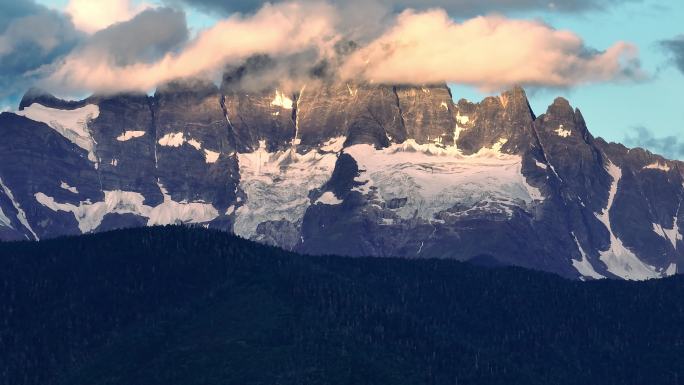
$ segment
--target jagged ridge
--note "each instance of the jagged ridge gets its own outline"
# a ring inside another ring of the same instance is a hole
[[[26,94],[18,114],[1,114],[0,127],[7,139],[0,149],[8,160],[0,168],[4,188],[0,195],[0,236],[5,239],[42,238],[122,227],[183,222],[201,223],[259,241],[307,253],[468,259],[487,254],[501,263],[551,271],[569,277],[642,279],[673,274],[683,255],[680,227],[684,218],[679,209],[683,196],[681,163],[591,137],[579,109],[574,111],[566,100],[557,98],[544,115],[535,116],[521,87],[475,104],[462,100],[455,104],[447,85],[416,87],[324,82],[289,91],[278,87],[260,91],[246,91],[235,84],[240,74],[227,74],[221,87],[202,81],[175,82],[160,88],[154,95],[95,96],[80,102],[63,102],[35,91]],[[97,116],[77,116],[64,124],[53,117],[65,110],[77,115],[90,105],[97,109]],[[81,129],[91,136],[72,134]]]

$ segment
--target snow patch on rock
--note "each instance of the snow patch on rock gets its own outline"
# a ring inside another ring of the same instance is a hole
[[[88,127],[88,123],[99,116],[100,111],[97,105],[91,104],[72,110],[63,110],[46,107],[38,103],[34,103],[20,111],[17,111],[16,114],[38,122],[44,123],[53,129],[79,147],[88,152],[88,159],[92,162],[97,164],[98,160],[95,154],[95,148],[96,144]]]
[[[206,149],[203,150],[203,146],[201,142],[193,138],[187,139],[181,131],[176,133],[170,133],[165,135],[159,139],[158,143],[162,146],[175,147],[179,147],[186,143],[198,151],[202,151],[205,157],[205,160],[207,164],[217,163],[220,153]]]
[[[173,201],[171,197],[161,183],[158,183],[164,199],[161,204],[150,209],[142,215],[149,218],[147,225],[149,226],[182,223],[207,223],[218,217],[219,213],[213,205],[203,202],[179,202]]]
[[[459,125],[465,125],[469,123],[470,121],[470,120],[469,116],[463,115],[460,114],[460,111],[458,111],[456,116],[456,120]]]
[[[676,274],[677,272],[677,267],[676,263],[671,263],[668,267],[664,274],[667,276],[672,276]]]
[[[610,245],[608,249],[600,252],[600,260],[605,264],[608,271],[617,276],[627,280],[644,280],[662,277],[662,274],[657,271],[655,267],[642,262],[632,251],[625,247],[623,243],[613,232],[610,214],[622,175],[622,170],[611,162],[609,162],[606,168],[613,180],[609,192],[609,198],[606,208],[600,213],[595,213],[596,218],[603,223],[610,235]]]
[[[122,214],[132,214],[148,218],[147,226],[181,223],[206,223],[218,217],[218,212],[212,205],[198,202],[186,203],[181,203],[173,201],[164,189],[164,202],[154,208],[143,204],[145,199],[143,195],[137,192],[114,190],[116,191],[104,191],[105,196],[102,202],[81,201],[78,205],[67,203],[59,203],[53,198],[41,192],[35,194],[35,200],[42,205],[54,211],[71,212],[78,223],[79,230],[83,233],[88,233],[97,229],[106,215],[111,213]]]
[[[8,227],[12,228],[11,221],[5,214],[3,211],[1,207],[0,208],[0,227]]]
[[[647,169],[658,170],[665,172],[669,172],[671,170],[670,166],[666,163],[660,162],[661,161],[657,161],[655,162],[650,164],[643,167],[643,169]]]
[[[202,147],[202,144],[198,141],[194,139],[191,139],[187,140],[187,142],[188,144],[197,150],[200,151]]]
[[[539,161],[535,159],[535,162],[536,166],[542,169],[547,170],[548,167],[547,164],[539,162]]]
[[[61,188],[75,194],[78,194],[79,192],[77,188],[75,187],[70,186],[69,184],[61,180],[60,187]]]
[[[289,109],[290,111],[293,107],[293,100],[288,97],[282,92],[276,89],[274,99],[269,103],[273,106],[276,106],[285,109]]]
[[[501,151],[503,147],[508,141],[509,140],[505,138],[501,138],[492,146],[492,150],[496,153],[501,153]],[[487,150],[485,149],[484,149],[482,150]]]
[[[595,279],[602,279],[607,278],[595,270],[584,250],[573,232],[571,234],[583,259],[578,261],[573,259],[572,262],[573,267],[584,277],[589,277]]]
[[[554,132],[559,136],[565,138],[569,137],[572,135],[572,131],[569,130],[564,128],[564,125],[561,124]]]
[[[292,149],[273,153],[267,152],[265,141],[260,141],[260,146],[255,152],[238,154],[240,173],[240,187],[247,196],[246,202],[236,210],[236,218],[234,228],[235,233],[245,238],[251,238],[256,236],[257,225],[264,222],[284,220],[299,226],[307,209],[310,205],[309,192],[320,187],[328,181],[332,173],[338,156],[333,153],[321,154],[316,149],[304,154],[299,154]]]
[[[656,234],[669,241],[673,246],[673,248],[677,249],[677,245],[678,241],[684,240],[684,238],[680,232],[677,221],[677,216],[673,220],[673,229],[667,229],[659,224],[653,223],[653,230]]]
[[[500,102],[503,108],[506,108],[509,102],[509,97],[507,94],[503,94],[499,96],[499,98]]]
[[[116,138],[117,141],[124,142],[132,139],[141,137],[145,135],[147,133],[144,131],[125,131],[125,132],[117,137]]]
[[[204,151],[205,157],[205,161],[209,164],[216,163],[220,155],[220,153],[206,149]]]
[[[183,133],[181,131],[176,133],[172,133],[166,134],[159,139],[158,142],[159,145],[169,147],[179,147],[183,145],[186,141]]]
[[[315,203],[320,203],[328,205],[338,205],[344,202],[343,201],[343,200],[338,199],[333,192],[328,191],[322,194]]]
[[[0,178],[0,186],[3,190],[5,194],[10,200],[12,202],[13,206],[17,212],[17,218],[22,225],[32,234],[35,240],[39,240],[39,238],[34,231],[30,225],[27,218],[25,213],[19,204],[16,200],[11,191],[3,182],[2,178]]]
[[[140,193],[134,192],[112,191],[106,191],[104,202],[97,202],[93,203],[89,201],[81,202],[77,205],[66,203],[59,203],[53,198],[41,192],[35,194],[35,199],[42,205],[54,211],[72,212],[78,224],[79,230],[83,233],[92,232],[99,226],[102,220],[107,213],[126,213],[141,214],[139,208],[143,206],[144,197]]]
[[[464,116],[460,114],[460,111],[458,111],[456,117],[456,124],[454,128],[453,137],[453,146],[456,147],[458,139],[460,138],[461,132],[462,132],[468,128],[464,126],[470,121],[470,120],[468,116]]]

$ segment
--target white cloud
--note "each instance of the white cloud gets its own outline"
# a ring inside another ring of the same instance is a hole
[[[516,84],[558,87],[567,87],[583,83],[609,81],[639,76],[638,50],[635,46],[622,42],[616,43],[604,52],[594,52],[585,46],[581,38],[569,31],[556,30],[538,21],[509,19],[502,16],[477,17],[461,23],[454,22],[445,11],[437,9],[423,12],[408,10],[399,15],[394,25],[378,38],[354,54],[342,69],[342,76],[350,78],[363,78],[370,81],[393,83],[431,83],[450,82],[473,85],[486,90],[492,90]]]
[[[76,28],[87,33],[93,33],[109,26],[115,23],[131,20],[135,15],[150,7],[146,4],[134,4],[129,0],[70,0],[66,7],[65,11],[71,18]]]

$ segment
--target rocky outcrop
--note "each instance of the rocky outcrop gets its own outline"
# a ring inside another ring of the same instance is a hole
[[[231,128],[226,119],[226,114],[222,106],[223,97],[216,86],[210,83],[174,83],[160,88],[155,95],[152,109],[154,122],[156,129],[156,167],[160,185],[164,187],[174,201],[195,201],[212,202],[220,211],[224,211],[236,200],[236,191],[239,180],[237,163],[235,138]]]
[[[220,88],[209,82],[186,80],[161,86],[155,95],[95,96],[82,101],[64,102],[33,89],[21,102],[22,111],[0,115],[2,163],[0,167],[0,239],[39,239],[122,227],[174,223],[193,223],[233,232],[247,238],[305,253],[426,258],[481,259],[553,272],[570,278],[593,279],[607,278],[648,279],[674,274],[684,261],[684,210],[680,210],[684,199],[682,163],[592,137],[580,111],[572,108],[567,100],[557,98],[543,115],[535,116],[521,87],[476,103],[454,100],[447,85],[401,86],[331,82],[327,80],[296,87],[279,84],[245,89],[245,80],[270,68],[265,58],[226,73]]]

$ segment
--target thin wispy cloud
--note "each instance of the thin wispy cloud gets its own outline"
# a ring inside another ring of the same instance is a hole
[[[661,41],[660,46],[665,49],[678,69],[684,74],[684,35],[680,35],[671,39]]]
[[[674,135],[662,136],[657,136],[650,130],[643,126],[638,126],[632,128],[624,137],[623,143],[630,147],[638,147],[647,148],[654,152],[671,159],[680,159],[684,160],[684,141],[679,137]]]

